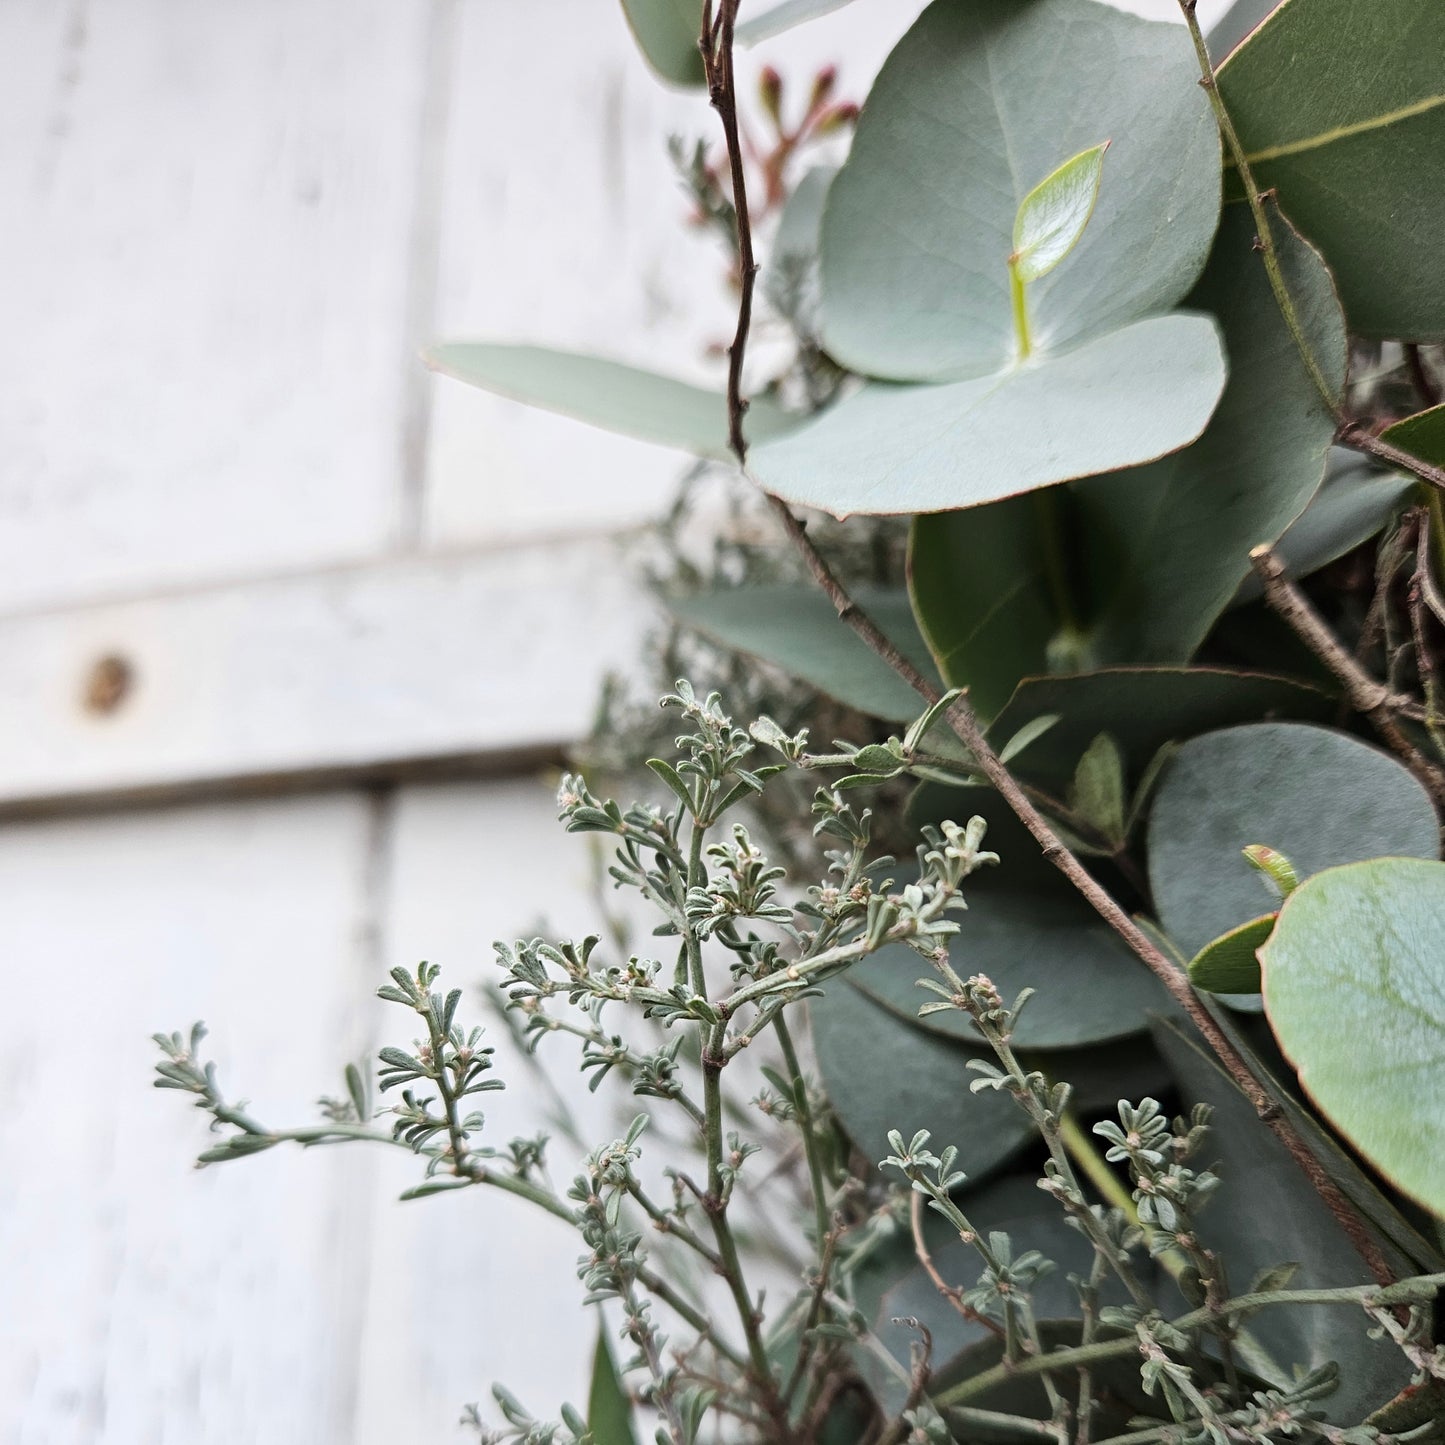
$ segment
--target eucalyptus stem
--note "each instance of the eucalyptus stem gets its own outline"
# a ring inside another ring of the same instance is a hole
[[[1266,602],[1340,682],[1353,709],[1367,718],[1383,742],[1397,754],[1428,791],[1438,810],[1445,806],[1445,773],[1412,743],[1395,719],[1391,688],[1375,680],[1335,637],[1306,596],[1287,579],[1282,561],[1269,546],[1259,546],[1250,553],[1250,561],[1262,583]]]
[[[1277,305],[1309,375],[1330,413],[1338,422],[1344,419],[1339,390],[1329,384],[1307,338],[1284,277],[1263,196],[1257,187],[1248,158],[1228,110],[1219,91],[1215,71],[1197,15],[1197,0],[1178,0],[1199,62],[1202,87],[1208,96],[1219,131],[1236,169],[1255,224],[1260,252]]]

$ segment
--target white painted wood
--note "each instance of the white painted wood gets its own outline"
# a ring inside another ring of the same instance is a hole
[[[0,705],[0,806],[361,768],[406,767],[431,760],[552,748],[586,733],[605,671],[630,664],[650,613],[639,583],[628,575],[620,544],[605,539],[447,558],[432,556],[125,603],[0,620],[0,674],[8,679]],[[134,686],[112,713],[97,715],[83,705],[87,679],[98,657],[123,657],[133,670]]]
[[[566,1227],[507,1197],[481,1190],[401,1204],[394,1196],[415,1179],[415,1169],[401,1156],[380,1160],[364,1332],[360,1347],[356,1445],[451,1441],[462,1404],[480,1400],[495,1421],[489,1386],[500,1380],[541,1417],[553,1417],[561,1399],[584,1404],[594,1319],[580,1308],[582,1290],[574,1271],[581,1244]],[[563,937],[588,932],[594,918],[588,839],[565,834],[556,820],[554,784],[534,776],[503,783],[407,788],[399,795],[392,834],[388,919],[382,950],[386,963],[411,967],[424,958],[442,966],[446,983],[467,989],[463,1009],[486,1026],[507,1091],[479,1099],[494,1143],[546,1128],[547,1102],[499,1023],[480,1006],[480,987],[497,979],[492,942],[540,932]],[[554,1178],[564,1188],[580,1156],[565,1139],[554,1138],[551,1148]],[[570,1084],[577,1078],[575,1049],[549,1050],[553,1076]],[[398,1041],[394,1007],[379,1016],[387,1040]],[[601,1100],[583,1111],[605,1129]],[[428,1260],[447,1261],[441,1276],[428,1268]]]
[[[358,1299],[370,1258],[363,1235],[374,1184],[362,1155],[282,1153],[198,1173],[189,1164],[209,1136],[182,1096],[151,1090],[152,1031],[209,1019],[223,1078],[264,1117],[309,1118],[317,1095],[338,1089],[333,1065],[360,1045],[361,989],[375,962],[361,959],[371,901],[366,803],[340,797],[0,828],[0,957],[7,1003],[0,1020],[0,1436],[9,1445],[239,1445],[271,1440],[349,1445]]]
[[[702,92],[669,90],[646,69],[618,18],[616,0],[560,0],[524,5],[462,0],[457,26],[442,205],[435,331],[442,337],[524,340],[603,354],[722,387],[722,362],[704,353],[729,339],[734,315],[723,250],[712,234],[687,227],[688,204],[665,148],[669,134],[716,142],[718,123]],[[684,458],[617,438],[436,378],[425,535],[454,543],[643,520],[656,516],[687,464]],[[771,61],[792,78],[791,107],[800,106],[811,77],[824,63],[839,63],[838,96],[861,99],[878,64],[922,6],[922,0],[868,0],[740,54],[740,83],[751,97],[760,66]]]
[[[385,544],[398,526],[409,358],[417,342],[409,312],[429,4],[388,0],[186,0],[4,0],[0,15],[0,232],[6,240],[0,287],[0,605],[3,610],[366,554]]]

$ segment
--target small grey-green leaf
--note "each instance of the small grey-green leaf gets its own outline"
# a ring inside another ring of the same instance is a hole
[[[1112,142],[1104,141],[1069,158],[1029,192],[1020,204],[1014,226],[1012,263],[1023,281],[1036,281],[1058,266],[1080,241],[1095,209],[1102,179],[1104,155]]]
[[[1270,935],[1277,915],[1271,913],[1249,921],[1212,940],[1189,963],[1189,978],[1196,987],[1209,992],[1224,994],[1254,994],[1260,991],[1260,970],[1256,950]]]
[[[1079,761],[1070,790],[1070,800],[1073,812],[1111,842],[1122,843],[1125,823],[1125,788],[1124,761],[1117,743],[1109,733],[1103,731],[1094,738]]]

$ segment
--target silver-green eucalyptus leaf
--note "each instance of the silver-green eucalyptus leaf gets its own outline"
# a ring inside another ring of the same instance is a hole
[[[853,371],[893,380],[946,380],[995,374],[1016,356],[1007,262],[1020,202],[1060,161],[1112,136],[1107,182],[1086,232],[1068,266],[1032,284],[1030,301],[1037,347],[1060,352],[1180,303],[1203,267],[1219,214],[1220,143],[1188,38],[1180,25],[1138,19],[1091,0],[934,0],[886,60],[864,107],[851,153],[832,188],[822,227],[823,336],[830,354]]]
[[[1225,362],[1217,331],[1209,317],[1177,313],[1134,322],[1063,353],[1037,352],[1025,363],[1008,362],[997,374],[941,385],[868,384],[781,440],[759,445],[750,456],[754,472],[767,490],[785,499],[838,515],[924,513],[971,507],[1062,482],[1140,464],[1185,447],[1203,432],[1225,383]]]

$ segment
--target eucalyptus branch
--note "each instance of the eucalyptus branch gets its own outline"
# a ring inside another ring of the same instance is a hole
[[[1445,490],[1445,468],[1429,463],[1375,434],[1363,423],[1355,421],[1343,422],[1335,435],[1339,444],[1349,449],[1372,456],[1414,476],[1435,488]]]
[[[1202,87],[1208,96],[1219,131],[1236,169],[1255,224],[1259,249],[1278,308],[1310,377],[1330,413],[1338,420],[1343,420],[1341,397],[1338,389],[1329,384],[1307,338],[1284,277],[1265,202],[1267,197],[1258,190],[1248,158],[1218,87],[1215,71],[1196,12],[1197,0],[1178,0],[1199,62]]]
[[[1259,546],[1250,551],[1251,564],[1261,580],[1267,603],[1341,683],[1353,709],[1368,719],[1384,743],[1401,758],[1427,790],[1438,809],[1445,805],[1445,773],[1413,744],[1395,720],[1393,694],[1387,686],[1375,680],[1341,644],[1301,590],[1288,581],[1282,561],[1269,546]]]

